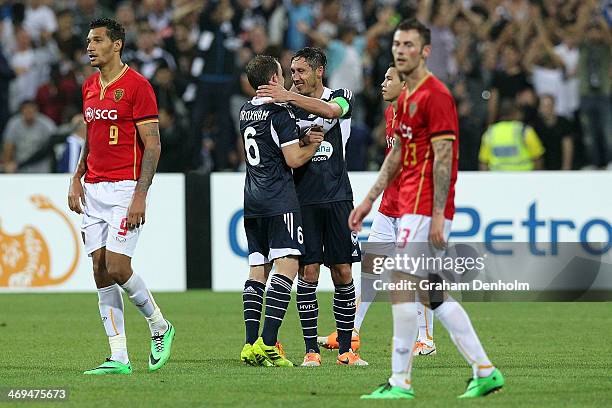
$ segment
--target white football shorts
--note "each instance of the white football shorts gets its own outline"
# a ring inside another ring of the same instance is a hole
[[[134,253],[138,239],[143,227],[129,230],[127,226],[127,213],[137,182],[133,180],[122,180],[124,181],[112,182],[84,183],[85,200],[83,221],[81,227],[86,253],[90,256],[95,250],[104,247],[109,251],[132,257]]]
[[[396,244],[398,254],[406,254],[415,258],[422,257],[443,257],[446,250],[439,250],[434,248],[430,245],[426,245],[428,241],[431,222],[431,217],[423,215],[413,214],[405,214],[400,218]],[[427,269],[420,269],[405,271],[423,278],[427,278],[428,274],[435,271]],[[445,218],[444,225],[444,238],[447,243],[451,232],[452,221]]]
[[[393,256],[395,252],[395,245],[397,238],[398,227],[400,219],[398,218],[390,217],[377,211],[374,216],[367,242],[363,247],[364,254],[368,254],[382,256]]]
[[[389,217],[377,211],[373,220],[367,242],[394,243],[397,241],[397,234],[400,218]]]

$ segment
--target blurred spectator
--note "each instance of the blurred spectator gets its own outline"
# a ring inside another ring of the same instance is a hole
[[[133,56],[133,60],[137,63],[140,68],[139,72],[148,79],[151,79],[160,65],[163,64],[173,71],[176,70],[176,64],[171,54],[157,45],[157,35],[150,27],[143,27],[139,32],[139,36],[137,42],[138,47],[136,52]]]
[[[500,102],[499,120],[488,128],[482,137],[479,155],[480,166],[481,170],[504,171],[526,171],[543,168],[542,156],[545,152],[541,142],[533,128],[521,122],[521,112],[512,99],[505,99]]]
[[[363,0],[340,0],[341,20],[346,24],[354,27],[357,32],[362,33],[366,28],[364,23],[363,8]]]
[[[572,127],[573,141],[573,168],[579,169],[586,165],[585,148],[581,122],[580,107],[580,84],[578,75],[579,51],[579,33],[577,27],[573,25],[562,30],[561,37],[561,43],[554,47],[555,52],[563,62],[563,77],[559,87],[560,96],[555,105],[556,112],[561,116],[569,120]]]
[[[297,51],[307,45],[307,36],[298,28],[305,24],[305,25],[312,28],[314,21],[313,10],[311,4],[305,0],[285,0],[284,4],[287,11],[287,20],[286,43],[287,48],[293,51]]]
[[[4,171],[7,173],[47,173],[51,171],[51,158],[47,156],[33,163],[28,164],[24,164],[33,155],[47,144],[52,135],[55,131],[56,127],[52,120],[43,114],[39,113],[36,102],[29,100],[23,102],[20,107],[20,112],[12,117],[9,121],[5,129],[4,136],[3,153]]]
[[[102,4],[99,4],[97,0],[76,0],[76,6],[74,10],[74,23],[78,34],[84,37],[86,37],[89,31],[89,25],[92,20],[105,17],[112,18],[113,14]]]
[[[0,42],[0,144],[1,146],[3,130],[10,116],[9,107],[9,87],[10,81],[16,76],[5,56],[3,50],[2,44]]]
[[[572,119],[579,108],[579,85],[578,74],[579,51],[577,41],[579,37],[579,33],[572,27],[568,27],[562,31],[562,42],[555,46],[554,50],[561,60],[563,64],[563,78],[560,84],[560,96],[557,101],[556,106],[556,113],[566,118]]]
[[[168,0],[149,0],[144,2],[145,7],[147,7],[146,14],[147,20],[149,27],[163,38],[167,37],[172,34],[171,27],[172,12],[168,7]]]
[[[178,114],[180,121],[187,118],[188,111],[180,97],[182,91],[177,84],[174,77],[174,71],[162,60],[152,80],[152,85],[157,98],[158,108],[169,110]]]
[[[59,52],[55,43],[52,39],[44,39],[45,44],[37,48],[32,47],[30,36],[26,30],[22,28],[17,28],[15,32],[16,36],[16,50],[10,59],[11,66],[16,74],[16,77],[11,84],[10,101],[10,108],[11,112],[16,111],[22,101],[34,99],[39,86],[47,81],[49,77],[49,66],[58,60]]]
[[[58,26],[55,13],[48,5],[44,4],[43,0],[30,0],[28,6],[25,11],[24,27],[28,32],[33,40],[38,43],[41,39],[41,36],[46,36],[51,35],[57,30]]]
[[[316,25],[316,30],[318,34],[326,37],[327,38],[336,38],[338,34],[338,28],[341,23],[341,4],[340,0],[324,0],[321,4],[320,14],[318,23]],[[308,27],[305,23],[301,23]]]
[[[10,5],[9,10],[6,14],[0,25],[0,36],[4,49],[8,57],[15,51],[16,45],[16,28],[22,27],[25,16],[25,7],[23,3],[14,3]]]
[[[57,164],[57,173],[74,173],[79,161],[82,148],[84,146],[86,137],[86,127],[83,121],[83,114],[77,114],[72,118],[71,122],[74,127],[74,131],[67,137],[62,147],[61,154]]]
[[[451,2],[447,0],[442,0],[436,3],[434,8],[434,1],[430,0],[424,0],[419,2],[419,7],[417,18],[431,29],[431,51],[427,61],[427,66],[435,76],[444,82],[449,82],[456,73],[456,66],[453,54],[455,43],[455,39],[451,29],[451,25],[459,10],[459,6],[457,2]]]
[[[611,90],[610,63],[612,56],[610,48],[612,44],[610,31],[601,15],[597,20],[589,25],[586,36],[580,47],[579,73],[581,100],[581,110],[587,120],[585,129],[590,138],[591,152],[592,152],[591,163],[598,168],[605,169],[610,159],[608,151],[608,134],[606,130],[610,115],[610,94]]]
[[[471,171],[475,171],[479,169],[479,162],[478,155],[480,147],[482,131],[482,121],[477,116],[473,114],[471,101],[467,99],[458,100],[459,132],[459,170]]]
[[[540,96],[539,113],[535,126],[535,131],[542,142],[545,150],[544,157],[544,170],[571,170],[573,158],[573,146],[572,127],[568,120],[555,114],[555,100],[554,96],[545,94]]]
[[[51,68],[51,73],[50,80],[38,89],[36,97],[36,101],[40,111],[44,114],[49,117],[58,125],[77,112],[81,110],[79,103],[80,88],[71,70],[66,75],[62,75],[59,66],[53,65]]]
[[[501,47],[502,62],[501,68],[495,71],[492,78],[490,90],[490,98],[488,101],[488,122],[493,124],[497,119],[499,106],[499,101],[505,99],[514,99],[517,94],[529,86],[527,74],[520,63],[521,56],[520,51],[515,43],[507,43]]]
[[[563,72],[564,64],[561,59],[555,52],[547,31],[544,26],[540,12],[538,8],[534,8],[533,16],[530,20],[534,30],[537,34],[536,38],[531,41],[524,55],[523,64],[532,77],[532,81],[535,91],[538,96],[545,95],[552,95],[556,104],[561,99],[563,90],[560,85],[563,80]]]
[[[182,172],[185,168],[184,152],[186,146],[184,142],[186,133],[179,123],[175,119],[174,111],[170,108],[159,108],[159,126],[162,150],[157,169],[158,172]]]
[[[57,19],[58,25],[58,29],[54,34],[54,38],[63,59],[69,61],[77,58],[78,53],[83,51],[84,47],[84,37],[77,34],[74,27],[74,21],[72,13],[70,10],[65,10],[58,13]]]
[[[117,7],[115,15],[116,20],[124,27],[125,33],[125,40],[124,49],[134,50],[137,48],[138,30],[134,9],[132,3],[129,1],[125,1]]]
[[[518,108],[521,113],[521,119],[524,123],[533,127],[537,119],[538,113],[538,97],[533,87],[529,86],[523,89],[515,96],[514,103]]]
[[[196,50],[195,43],[191,37],[189,28],[186,24],[180,23],[174,24],[173,36],[169,37],[164,40],[164,47],[173,57],[177,66],[177,71],[178,80],[182,81],[189,77],[192,63],[196,55]]]
[[[209,3],[202,13],[200,21],[201,33],[198,43],[198,56],[194,59],[191,69],[191,73],[197,80],[197,94],[193,104],[192,119],[192,129],[197,132],[195,136],[196,140],[207,139],[211,141],[205,146],[211,154],[216,170],[225,170],[230,168],[229,159],[230,150],[235,141],[231,118],[228,114],[230,107],[230,97],[235,90],[234,85],[238,76],[236,64],[236,52],[242,43],[235,35],[234,28],[231,23],[235,11],[228,0]]]

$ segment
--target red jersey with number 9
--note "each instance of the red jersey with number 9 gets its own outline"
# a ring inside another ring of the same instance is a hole
[[[402,214],[399,202],[399,193],[401,182],[401,174],[399,174],[388,186],[384,191],[382,200],[378,211],[386,216],[394,218],[399,218]],[[392,104],[389,104],[385,110],[386,130],[385,139],[386,137],[386,155],[388,155],[395,143],[395,135],[394,130],[396,126],[396,112]]]
[[[85,182],[92,183],[107,181],[138,180],[144,146],[138,135],[137,126],[145,123],[158,122],[158,113],[155,95],[151,86],[147,79],[126,65],[120,73],[106,85],[102,86],[99,72],[89,77],[82,86],[83,106],[83,113],[87,128],[87,141],[89,149]]]
[[[455,212],[454,199],[458,165],[458,119],[455,105],[452,95],[443,83],[434,76],[429,73],[411,93],[405,88],[398,98],[398,108],[396,133],[400,135],[402,142],[402,166],[400,194],[400,205],[402,214],[416,214],[428,216],[432,216],[434,200],[434,190],[433,169],[434,155],[432,143],[438,140],[447,139],[452,141],[452,160],[449,189],[444,214],[445,219],[452,220]]]

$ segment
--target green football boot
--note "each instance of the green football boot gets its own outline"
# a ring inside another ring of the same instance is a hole
[[[240,354],[240,360],[246,364],[249,365],[256,366],[260,365],[257,360],[255,355],[252,350],[252,345],[247,343],[246,343],[243,348]]]
[[[393,386],[389,383],[380,385],[376,390],[375,389],[372,393],[363,395],[359,398],[364,399],[414,399],[415,397],[413,389],[405,389],[401,387]]]
[[[285,357],[284,351],[281,350],[277,343],[273,346],[268,346],[264,344],[262,337],[259,337],[252,347],[252,351],[256,358],[258,362],[262,362],[258,365],[266,366],[293,367],[293,363]]]
[[[126,364],[106,358],[105,362],[96,368],[85,371],[83,374],[88,375],[96,375],[119,374],[131,374],[132,370],[131,366],[129,362]]]
[[[472,378],[468,382],[467,390],[457,398],[472,398],[485,396],[500,390],[504,386],[505,382],[504,378],[499,370],[496,368],[489,376],[485,377]]]
[[[175,332],[174,326],[169,322],[167,320],[168,328],[164,334],[151,337],[151,352],[149,358],[149,371],[155,371],[161,368],[168,360],[170,356]]]

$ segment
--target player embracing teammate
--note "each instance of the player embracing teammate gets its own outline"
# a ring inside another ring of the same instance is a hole
[[[358,345],[351,342],[356,307],[355,292],[352,276],[352,263],[360,261],[360,250],[356,232],[348,228],[346,221],[353,207],[353,196],[345,161],[345,148],[350,136],[351,119],[354,101],[352,91],[345,89],[332,90],[322,85],[327,61],[322,49],[306,47],[300,50],[292,57],[291,70],[295,92],[285,90],[281,84],[272,82],[257,89],[257,96],[270,97],[277,101],[290,103],[294,109],[302,135],[309,129],[322,129],[326,137],[312,159],[294,171],[294,179],[304,225],[304,242],[306,253],[300,259],[300,269],[297,290],[297,303],[305,344],[304,366],[321,366],[321,360],[317,337],[318,302],[316,293],[321,264],[329,267],[334,285],[333,310],[337,328],[339,353],[336,363],[342,365],[368,365],[355,351]]]
[[[244,225],[248,243],[250,272],[243,291],[243,307],[246,335],[245,343],[240,356],[242,361],[251,365],[276,366],[293,366],[277,341],[278,332],[290,301],[292,284],[298,272],[298,256],[304,255],[304,232],[302,226],[302,216],[293,180],[292,170],[306,163],[315,153],[323,139],[322,131],[312,130],[300,139],[299,129],[294,114],[286,104],[276,103],[271,98],[255,97],[243,105],[240,111],[240,129],[244,142],[246,162],[246,175],[244,191]],[[280,82],[283,77],[281,66],[273,57],[259,55],[249,62],[246,71],[249,82],[255,89],[271,81]],[[264,326],[259,337],[259,328],[264,299],[266,306]],[[273,264],[277,272],[271,277],[269,287],[264,297],[267,279]]]

